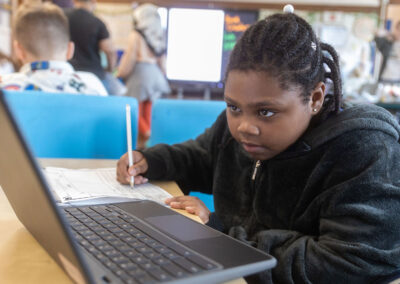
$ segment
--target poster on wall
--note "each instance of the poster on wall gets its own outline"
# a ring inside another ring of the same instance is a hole
[[[226,69],[229,59],[230,54],[236,43],[245,30],[252,24],[258,20],[258,11],[242,10],[226,10],[224,17],[224,23],[223,46],[222,58],[221,75],[221,79],[223,80],[225,75]]]

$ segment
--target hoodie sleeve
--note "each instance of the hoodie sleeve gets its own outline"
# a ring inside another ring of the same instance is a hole
[[[306,235],[297,230],[281,230],[275,229],[259,231],[248,241],[246,233],[242,227],[234,227],[230,229],[230,235],[243,240],[276,257],[278,264],[275,269],[249,278],[250,282],[262,279],[264,283],[369,283],[383,276],[388,275],[400,270],[400,163],[400,146],[393,138],[381,133],[375,135],[372,131],[357,132],[352,136],[359,138],[355,144],[345,139],[338,145],[332,144],[315,170],[328,173],[318,182],[309,179],[309,184],[319,184],[321,189],[315,204],[319,204],[319,226],[313,235]]]
[[[195,140],[189,140],[183,143],[173,145],[159,144],[144,151],[143,153],[149,165],[149,169],[146,175],[149,179],[158,180],[175,180],[186,195],[192,190],[207,193],[212,193],[213,171],[214,171],[213,160],[221,138],[221,134],[225,132],[226,128],[226,119],[225,112],[221,112],[215,123],[202,134],[198,136]]]

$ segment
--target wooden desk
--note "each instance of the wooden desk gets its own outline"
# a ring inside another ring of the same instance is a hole
[[[0,187],[0,283],[5,284],[56,284],[72,284],[71,280],[36,241],[18,220],[11,207],[2,189]],[[59,159],[42,159],[40,162],[42,166],[55,166],[71,168],[115,167],[117,161],[111,160],[81,160]],[[182,195],[182,193],[177,185],[172,182],[157,182],[156,184],[163,188],[175,196]],[[176,210],[191,218],[200,221],[198,217],[181,210]],[[247,283],[243,280],[238,278],[238,280],[230,281],[229,284]]]

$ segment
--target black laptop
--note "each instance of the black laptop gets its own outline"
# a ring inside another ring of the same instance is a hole
[[[18,218],[36,239],[67,274],[77,283],[157,283],[161,282],[172,283],[218,283],[267,270],[276,266],[276,260],[271,256],[173,211],[152,201],[135,200],[127,202],[60,207],[53,198],[46,181],[27,146],[7,103],[6,97],[0,90],[0,184]]]

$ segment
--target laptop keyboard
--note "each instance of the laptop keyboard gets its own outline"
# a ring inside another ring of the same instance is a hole
[[[66,214],[76,239],[85,249],[125,283],[152,283],[168,281],[185,277],[205,271],[219,269],[219,265],[188,249],[160,233],[141,221],[117,207],[112,205],[97,205],[95,206],[64,208]]]

